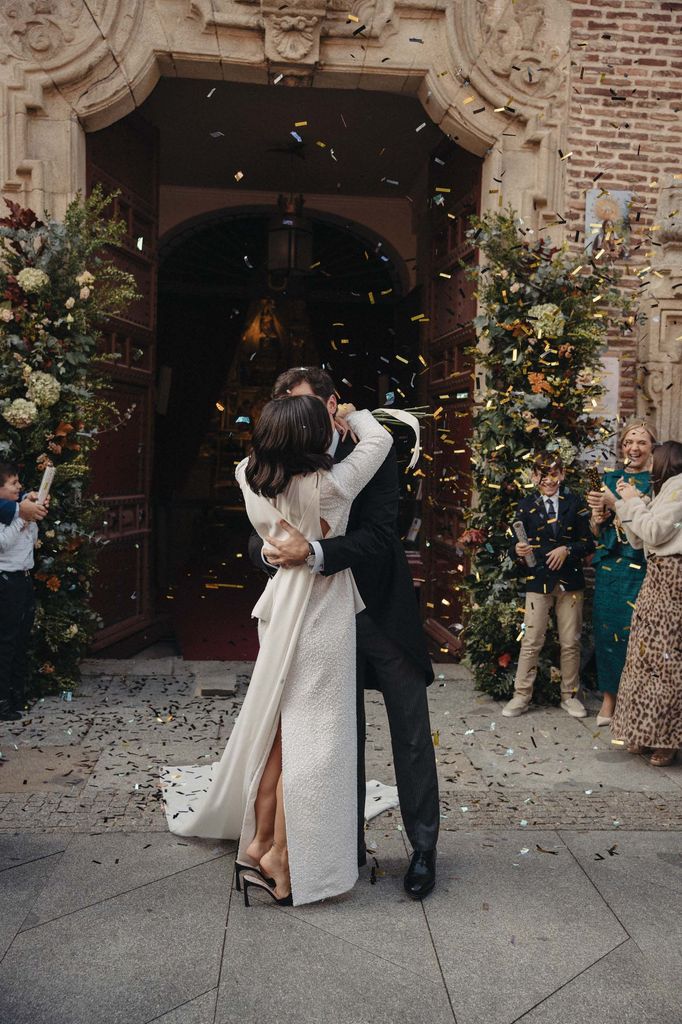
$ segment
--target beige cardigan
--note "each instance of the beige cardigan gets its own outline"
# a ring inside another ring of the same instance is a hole
[[[660,491],[648,505],[638,496],[625,500],[617,500],[615,507],[616,513],[625,530],[629,543],[636,549],[644,548],[647,554],[662,556],[677,554],[682,554],[682,473],[665,481]]]

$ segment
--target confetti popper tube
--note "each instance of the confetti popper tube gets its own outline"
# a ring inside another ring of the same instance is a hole
[[[523,522],[518,520],[513,523],[513,530],[515,535],[520,543],[524,544],[528,544],[528,539]],[[526,555],[524,559],[528,567],[532,568],[537,565],[536,558],[532,552],[528,555]]]

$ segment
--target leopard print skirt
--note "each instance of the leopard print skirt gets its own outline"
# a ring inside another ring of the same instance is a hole
[[[614,736],[629,743],[658,748],[677,748],[682,746],[682,555],[660,557],[649,556],[645,578],[635,605],[625,664],[619,687],[616,708],[611,727]]]

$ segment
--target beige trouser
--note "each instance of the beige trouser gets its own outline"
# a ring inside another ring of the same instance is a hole
[[[525,630],[521,645],[515,683],[515,693],[530,700],[537,671],[539,658],[544,645],[551,607],[555,605],[560,647],[561,679],[561,694],[563,699],[576,695],[580,685],[579,671],[580,667],[582,618],[584,591],[561,592],[558,585],[552,593],[544,594],[527,592],[525,606]]]

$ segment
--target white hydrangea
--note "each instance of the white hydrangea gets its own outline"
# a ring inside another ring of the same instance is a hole
[[[15,399],[2,413],[4,419],[12,426],[21,429],[31,426],[35,421],[38,415],[38,406],[32,401],[24,399]]]
[[[537,333],[543,337],[558,338],[563,335],[565,323],[565,318],[559,307],[552,303],[546,303],[533,306],[529,310],[527,315]]]
[[[34,371],[29,377],[27,389],[27,398],[40,406],[52,406],[60,398],[61,387],[58,381],[50,374],[39,371]]]
[[[547,451],[556,451],[559,455],[565,468],[572,465],[576,458],[579,450],[565,437],[560,437],[549,442],[546,447]]]
[[[22,290],[28,294],[40,292],[43,289],[50,283],[48,275],[43,271],[36,268],[28,267],[21,270],[17,275],[17,281]]]

